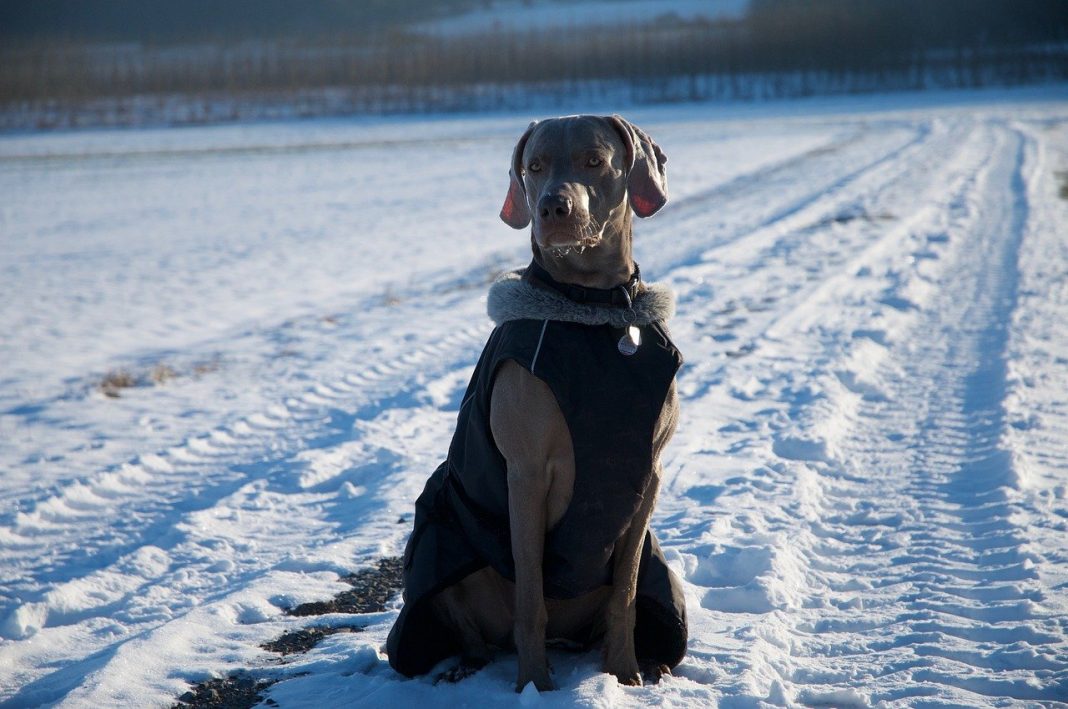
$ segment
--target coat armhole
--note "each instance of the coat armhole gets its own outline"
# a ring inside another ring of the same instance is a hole
[[[536,372],[537,363],[541,353],[549,320],[544,320],[541,325],[540,332],[529,361],[525,361],[515,354],[506,354],[500,357],[494,362],[488,385],[489,389],[486,401],[492,400],[492,394],[499,371],[505,362],[510,361],[514,362],[528,373],[545,383],[553,393],[554,398],[558,400],[556,405],[561,406],[550,381]]]
[[[574,447],[574,432],[572,428],[570,418],[567,414],[564,405],[556,388],[547,377],[534,371],[533,367],[540,352],[541,337],[529,363],[524,361],[517,356],[507,355],[501,357],[495,362],[493,371],[489,380],[488,391],[486,395],[486,423],[490,439],[499,453],[500,449],[493,435],[490,413],[492,409],[492,403],[493,393],[500,368],[508,361],[514,362],[528,374],[542,382],[549,390],[564,422]],[[544,336],[545,327],[543,324],[542,332]]]

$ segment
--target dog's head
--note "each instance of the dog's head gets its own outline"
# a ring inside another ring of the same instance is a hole
[[[630,210],[643,219],[655,213],[667,202],[666,157],[658,145],[644,132],[619,116],[573,116],[532,123],[515,146],[510,173],[510,186],[500,217],[513,228],[523,228],[533,221],[533,238],[539,248],[558,254],[600,244],[610,224],[624,232],[630,222]]]

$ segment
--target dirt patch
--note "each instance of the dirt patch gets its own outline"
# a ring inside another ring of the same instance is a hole
[[[356,626],[314,626],[294,631],[287,632],[278,638],[261,645],[263,649],[283,655],[302,653],[309,651],[324,638],[330,635],[341,633],[351,633],[362,632],[363,628]]]
[[[121,390],[127,388],[131,388],[139,385],[139,381],[137,377],[131,373],[125,370],[117,370],[106,373],[98,385],[98,389],[106,396],[112,398],[119,398]]]
[[[313,616],[334,613],[363,614],[385,611],[387,602],[403,587],[401,557],[389,557],[379,561],[376,567],[361,570],[341,579],[351,585],[353,589],[344,591],[328,601],[304,603],[285,612],[292,616]]]
[[[1060,180],[1060,186],[1058,192],[1059,197],[1068,201],[1068,170],[1063,171],[1056,171],[1055,174],[1056,178]]]
[[[248,709],[263,701],[262,692],[277,681],[258,679],[244,673],[239,673],[224,678],[214,679],[199,683],[180,697],[171,709]]]
[[[95,388],[109,398],[120,398],[123,389],[163,385],[173,380],[185,377],[198,378],[218,370],[220,365],[217,359],[208,361],[196,362],[182,369],[163,362],[159,362],[140,368],[136,371],[124,368],[110,371],[100,379]]]
[[[402,588],[402,557],[389,557],[378,561],[376,566],[353,573],[343,578],[352,588],[339,594],[329,601],[305,603],[287,611],[290,616],[310,616],[338,613],[356,614],[381,612],[394,595]],[[269,706],[277,706],[271,698],[264,699],[263,692],[279,679],[258,679],[247,672],[239,672],[224,678],[210,680],[196,684],[187,692],[179,697],[171,709],[248,709],[262,702]],[[307,652],[330,634],[363,632],[359,626],[313,626],[285,633],[276,639],[263,644],[262,648],[285,656]]]
[[[198,377],[218,371],[220,367],[220,364],[218,359],[207,361],[194,364],[191,371],[194,377]]]
[[[160,363],[152,367],[149,376],[153,384],[162,384],[180,375],[170,366],[164,363]]]

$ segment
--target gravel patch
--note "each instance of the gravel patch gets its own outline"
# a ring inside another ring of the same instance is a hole
[[[307,652],[320,642],[324,637],[335,634],[362,632],[363,628],[356,626],[315,626],[293,631],[289,631],[276,639],[260,645],[263,649],[283,655],[287,655]]]
[[[261,693],[277,680],[258,680],[244,673],[239,673],[228,677],[215,679],[199,683],[189,691],[179,697],[171,709],[248,709],[265,700]]]
[[[389,557],[379,561],[377,567],[361,570],[343,578],[353,588],[339,594],[329,601],[319,601],[301,604],[285,612],[292,616],[315,616],[336,613],[359,614],[380,612],[386,610],[386,605],[403,586],[401,557]]]

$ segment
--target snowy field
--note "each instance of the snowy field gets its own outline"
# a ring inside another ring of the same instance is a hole
[[[481,34],[502,31],[528,31],[532,28],[556,27],[571,28],[594,26],[636,25],[659,21],[736,20],[742,18],[748,10],[749,0],[644,0],[640,2],[621,2],[609,0],[587,0],[583,2],[562,3],[551,0],[506,0],[456,15],[413,25],[411,29],[420,33],[444,37]]]
[[[1021,92],[890,96],[745,106],[679,106],[628,111],[667,151],[672,201],[660,215],[636,225],[636,252],[645,277],[674,286],[680,303],[672,331],[687,360],[679,378],[683,420],[666,456],[662,494],[653,522],[669,560],[686,583],[691,637],[687,659],[658,686],[625,689],[599,671],[598,653],[551,655],[559,692],[516,698],[512,655],[455,686],[396,676],[380,650],[396,612],[295,618],[282,611],[344,591],[340,577],[403,551],[414,499],[446,450],[461,393],[490,327],[484,314],[486,286],[497,272],[528,260],[527,236],[498,222],[510,150],[528,115],[325,121],[155,130],[0,136],[0,706],[168,707],[194,683],[240,670],[276,683],[262,695],[283,707],[386,706],[1068,706],[1068,87]],[[291,629],[357,623],[364,632],[332,635],[307,652],[283,657],[259,646]]]

